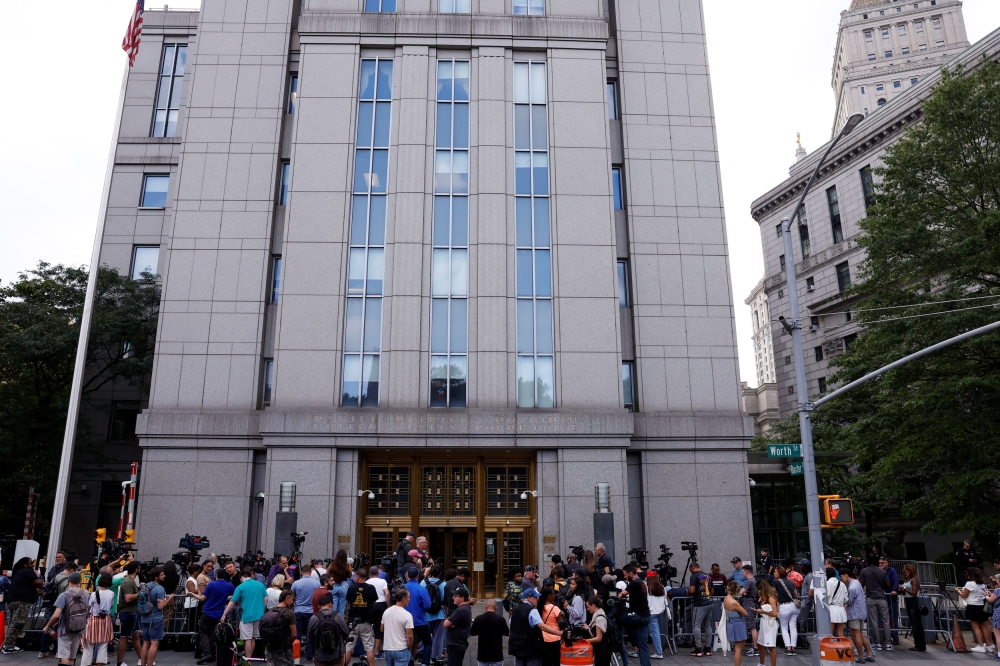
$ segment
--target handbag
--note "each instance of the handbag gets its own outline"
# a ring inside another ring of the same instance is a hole
[[[787,585],[788,581],[787,579],[779,579],[783,582],[782,586],[786,592],[792,600],[797,609],[801,609],[802,604],[800,599],[794,594],[794,585],[790,592]]]

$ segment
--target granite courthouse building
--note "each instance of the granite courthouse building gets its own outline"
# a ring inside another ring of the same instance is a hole
[[[168,556],[184,532],[209,535],[215,552],[272,551],[281,483],[295,482],[298,531],[307,531],[306,556],[329,556],[337,548],[381,555],[409,528],[430,537],[431,553],[452,565],[476,566],[476,589],[493,592],[507,566],[530,563],[579,543],[592,544],[595,485],[609,483],[618,561],[630,547],[698,541],[704,558],[749,557],[752,546],[746,452],[753,427],[741,410],[729,266],[701,3],[682,0],[204,0],[200,11],[147,11],[140,53],[127,82],[102,246],[102,263],[135,272],[154,266],[164,285],[151,391],[135,423],[141,455],[137,531],[141,557]]]

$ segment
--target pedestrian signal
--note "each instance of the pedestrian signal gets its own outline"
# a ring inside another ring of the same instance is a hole
[[[126,529],[125,532],[125,542],[131,544],[135,543],[135,529]]]
[[[99,528],[94,531],[94,541],[96,545],[100,545],[104,543],[107,539],[107,528]]]
[[[842,498],[838,496],[822,496],[821,501],[822,527],[833,528],[853,524],[854,520],[853,507],[852,500],[848,498]]]

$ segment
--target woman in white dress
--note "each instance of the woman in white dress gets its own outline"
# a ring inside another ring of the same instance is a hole
[[[844,630],[847,622],[847,614],[848,586],[843,583],[838,575],[832,578],[828,578],[826,582],[827,597],[833,635],[842,637],[845,636]]]
[[[772,586],[767,581],[762,579],[757,584],[760,607],[757,611],[760,619],[760,625],[758,631],[758,648],[760,652],[760,664],[765,664],[765,655],[769,652],[771,666],[776,666],[777,660],[777,649],[776,644],[779,627],[778,615],[779,609],[777,594]]]

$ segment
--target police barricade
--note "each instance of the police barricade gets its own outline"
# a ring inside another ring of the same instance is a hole
[[[672,617],[669,621],[668,643],[672,653],[676,654],[679,646],[685,647],[695,645],[694,635],[695,609],[692,597],[678,597],[672,599],[669,607]],[[711,632],[708,636],[703,635],[702,644],[706,649],[713,649],[716,637],[718,624],[722,614],[722,597],[712,597],[712,623]]]
[[[919,594],[917,598],[922,609],[926,609],[926,613],[921,609],[920,622],[924,630],[926,642],[933,643],[939,638],[943,638],[949,650],[955,651],[952,631],[954,617],[958,617],[960,624],[965,624],[964,617],[964,611],[958,608],[955,599],[948,595],[936,594]],[[899,622],[896,635],[912,639],[912,626],[902,596],[897,600],[899,611]]]
[[[168,650],[171,646],[175,651],[194,651],[199,635],[198,629],[201,615],[201,604],[196,604],[190,608],[185,608],[189,598],[185,596],[184,582],[183,581],[174,594],[173,600],[163,611],[165,642],[166,640]]]

